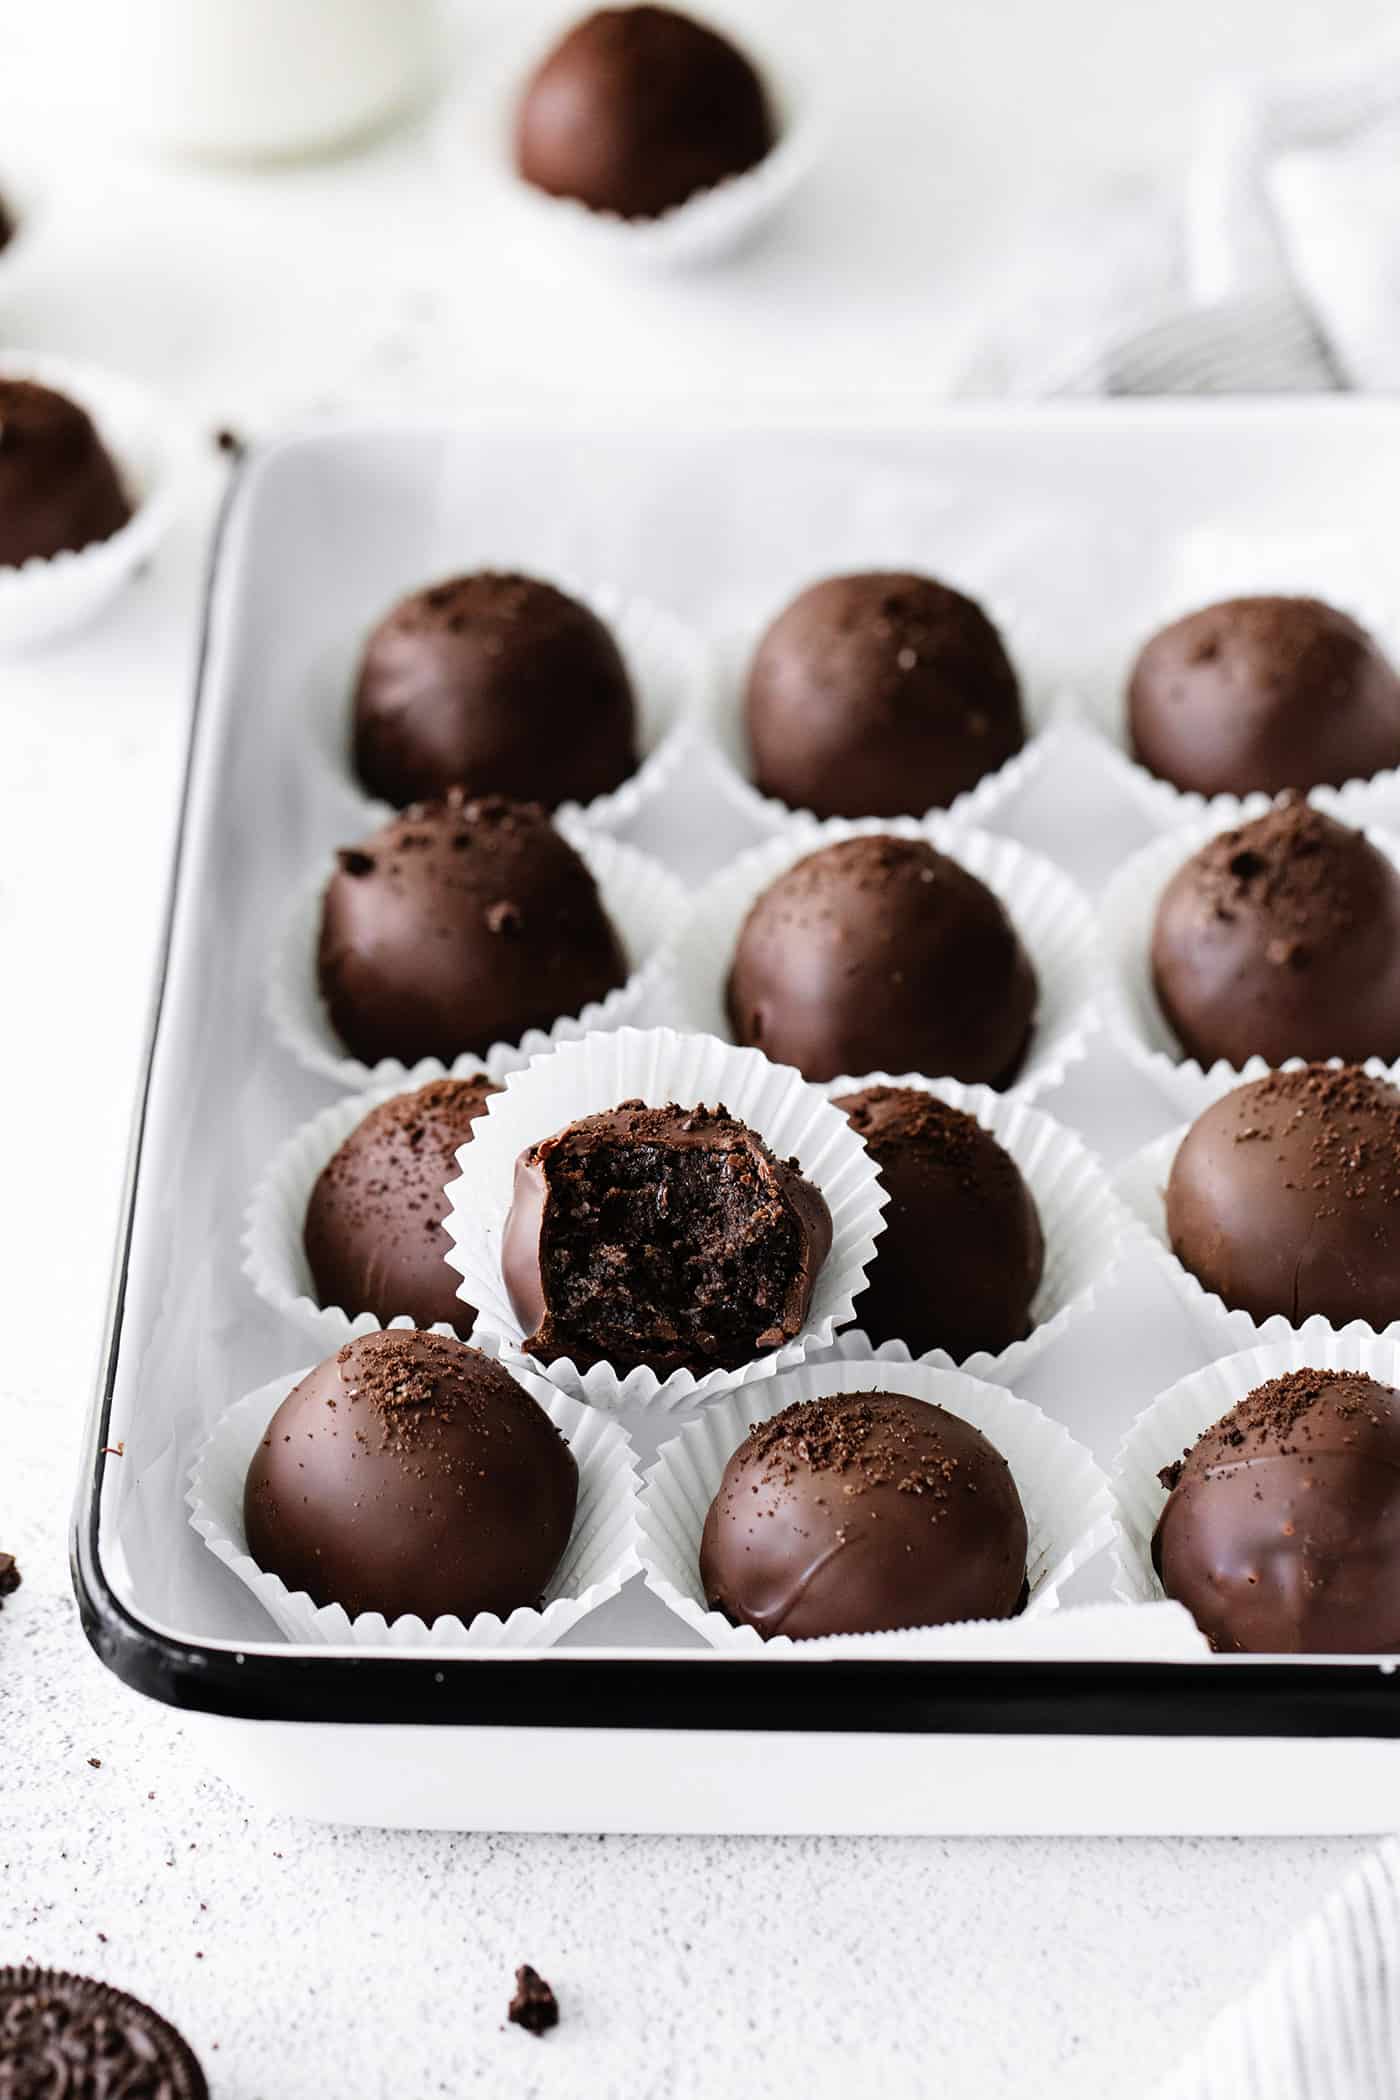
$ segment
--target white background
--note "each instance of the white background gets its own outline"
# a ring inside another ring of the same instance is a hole
[[[0,1956],[81,1968],[147,1993],[180,2023],[205,2059],[218,2100],[451,2092],[607,2094],[890,2091],[1063,2100],[1144,2093],[1362,1849],[1361,1842],[726,1841],[406,1836],[266,1823],[198,1772],[175,1718],[120,1691],[86,1652],[66,1584],[64,1529],[77,1431],[92,1377],[190,687],[203,520],[196,514],[167,554],[97,630],[45,655],[0,663],[0,1071],[8,1113],[0,1223],[5,1344],[0,1379],[0,1542],[20,1554],[26,1584],[0,1617]],[[1304,60],[1385,19],[1377,0],[1127,6],[1088,0],[792,9],[832,86],[836,137],[820,176],[774,238],[721,273],[641,285],[545,267],[441,181],[421,128],[333,165],[243,175],[162,167],[108,149],[91,117],[75,124],[26,65],[0,66],[0,158],[36,191],[44,221],[26,255],[0,278],[0,339],[103,362],[153,381],[201,427],[273,428],[328,407],[426,407],[544,419],[617,409],[677,415],[775,392],[879,398],[949,383],[1061,203],[1173,174],[1188,148],[1193,90],[1212,67]],[[566,2024],[544,2044],[500,2028],[514,1964],[525,1958],[556,1981]],[[44,13],[47,34],[81,41],[83,8],[71,0]],[[467,57],[498,45],[486,12],[466,11]],[[1248,1751],[1222,1748],[1221,1788],[1248,1787]],[[781,38],[782,10],[752,9]]]

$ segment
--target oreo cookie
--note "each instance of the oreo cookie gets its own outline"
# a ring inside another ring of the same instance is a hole
[[[179,2033],[151,2008],[129,1994],[93,1980],[62,1972],[31,1967],[0,1968],[0,2090],[21,2100],[44,2100],[50,2093],[139,2094],[142,2100],[208,2100],[208,2085],[198,2061]]]

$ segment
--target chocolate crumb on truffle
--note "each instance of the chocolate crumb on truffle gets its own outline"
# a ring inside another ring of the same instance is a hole
[[[638,766],[636,703],[627,669],[611,632],[589,608],[550,584],[517,574],[482,572],[458,576],[412,593],[398,602],[370,635],[363,652],[354,701],[355,768],[369,791],[397,806],[438,796],[457,785],[472,795],[499,794],[552,807],[569,800],[584,802],[618,787]]]
[[[806,588],[770,626],[758,646],[748,677],[745,710],[756,784],[762,792],[822,817],[896,816],[946,806],[1021,749],[1026,739],[1018,680],[995,627],[975,601],[928,577],[895,571],[835,576]]]
[[[1295,1325],[1318,1313],[1339,1326],[1358,1318],[1379,1329],[1400,1317],[1400,1091],[1356,1067],[1313,1064],[1270,1074],[1231,1091],[1197,1118],[1183,1139],[1170,1170],[1165,1202],[1167,1233],[1175,1254],[1208,1290],[1260,1322],[1277,1313]]]
[[[418,1328],[446,1322],[467,1340],[475,1323],[475,1310],[457,1295],[458,1275],[445,1260],[451,1244],[442,1222],[447,1210],[446,1184],[458,1177],[457,1152],[472,1139],[474,1123],[498,1088],[483,1073],[468,1077],[442,1077],[373,1107],[333,1154],[314,1184],[305,1215],[304,1245],[320,1305],[340,1307],[352,1317],[368,1311],[385,1324],[406,1314]]]
[[[1300,1369],[1258,1387],[1204,1434],[1161,1478],[1170,1493],[1153,1536],[1152,1557],[1167,1595],[1184,1604],[1218,1652],[1379,1653],[1400,1651],[1400,1393],[1360,1371]]]
[[[651,219],[761,162],[776,142],[775,125],[762,81],[748,58],[722,35],[675,9],[646,5],[604,9],[581,20],[546,56],[527,83],[516,114],[515,153],[518,173],[536,188],[627,219]]]
[[[737,1625],[752,1625],[762,1634],[804,1638],[1013,1616],[1025,1603],[1028,1527],[1010,1468],[980,1431],[954,1414],[908,1395],[874,1390],[795,1403],[755,1427],[732,1455],[705,1521],[698,1564],[707,1603]]]
[[[1210,796],[1341,784],[1400,765],[1400,679],[1373,637],[1349,615],[1310,597],[1258,596],[1214,603],[1164,628],[1145,643],[1130,677],[1126,704],[1133,753],[1150,770],[1179,788]]]
[[[50,558],[109,538],[128,522],[131,512],[112,460],[87,412],[63,394],[31,381],[0,377],[0,566],[17,566],[35,558]]]
[[[286,1396],[258,1446],[247,1474],[244,1503],[247,1548],[256,1563],[320,1606],[339,1603],[348,1614],[416,1615],[429,1625],[439,1616],[471,1617],[538,1607],[564,1552],[574,1523],[579,1475],[573,1453],[546,1413],[500,1363],[450,1337],[398,1329],[363,1335],[317,1366]]]
[[[601,1000],[627,980],[628,963],[586,863],[539,807],[494,797],[472,800],[454,788],[439,802],[412,805],[358,846],[343,850],[324,896],[318,963],[320,987],[333,1026],[351,1052],[368,1063],[394,1057],[408,1064],[430,1055],[448,1064],[463,1053],[485,1054],[497,1041],[512,1042]]]
[[[959,1362],[978,1351],[998,1352],[1030,1332],[1032,1304],[1044,1269],[1044,1241],[1035,1202],[1014,1160],[975,1118],[919,1088],[875,1085],[835,1100],[872,1153],[889,1200],[865,1288],[856,1301],[853,1320],[876,1344],[902,1340],[916,1356],[938,1347]]]
[[[1167,885],[1157,908],[1151,946],[1152,978],[1163,1013],[1187,1054],[1206,1064],[1222,1058],[1239,1067],[1256,1054],[1276,1065],[1292,1057],[1396,1060],[1400,1055],[1400,875],[1388,857],[1358,832],[1291,794],[1257,820],[1218,835],[1187,861]]]
[[[139,1999],[98,1981],[55,1970],[24,1966],[0,1968],[0,2090],[18,2100],[81,2100],[130,2095],[130,2100],[208,2100],[207,2082],[194,2052],[170,2023]]]
[[[515,1971],[516,1987],[508,2009],[508,2019],[538,2038],[559,2023],[559,2009],[556,1997],[551,1987],[531,1965],[523,1964]]]
[[[502,1272],[513,1309],[526,1333],[524,1349],[544,1359],[568,1356],[581,1367],[605,1360],[623,1371],[645,1364],[656,1370],[734,1368],[798,1336],[806,1321],[817,1276],[832,1244],[831,1217],[820,1191],[803,1178],[796,1160],[778,1161],[760,1137],[722,1107],[651,1107],[630,1099],[611,1111],[586,1116],[521,1153],[502,1241]]]
[[[14,1593],[21,1585],[22,1578],[14,1556],[8,1553],[0,1552],[0,1608],[2,1608],[4,1599]]]
[[[909,1071],[1004,1087],[1016,1077],[1028,1050],[1038,997],[1034,968],[1004,907],[988,886],[922,838],[864,833],[821,848],[782,873],[755,901],[739,933],[726,993],[733,1037],[817,1081],[877,1070]]]

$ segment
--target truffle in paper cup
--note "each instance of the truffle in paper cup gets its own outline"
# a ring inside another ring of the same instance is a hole
[[[184,503],[194,472],[194,444],[167,406],[142,387],[124,378],[35,353],[9,349],[0,354],[0,378],[34,381],[66,395],[88,412],[111,456],[132,514],[114,534],[78,550],[0,568],[0,649],[19,649],[45,642],[85,625],[99,614],[137,570],[150,559]]]
[[[1123,1439],[1111,1476],[1119,1519],[1111,1561],[1113,1595],[1128,1603],[1156,1602],[1165,1596],[1151,1558],[1152,1537],[1169,1493],[1157,1475],[1182,1457],[1202,1435],[1258,1386],[1298,1369],[1359,1371],[1391,1387],[1400,1386],[1400,1329],[1381,1337],[1357,1323],[1339,1331],[1318,1317],[1283,1335],[1218,1360],[1160,1393],[1136,1419]]]
[[[468,1624],[451,1615],[428,1624],[411,1614],[388,1621],[379,1612],[349,1616],[340,1605],[316,1606],[307,1592],[292,1592],[279,1577],[258,1567],[248,1552],[243,1519],[244,1486],[250,1462],[278,1406],[314,1366],[277,1378],[238,1401],[220,1418],[193,1465],[187,1497],[191,1524],[213,1554],[252,1591],[286,1640],[299,1644],[455,1654],[550,1646],[599,1605],[617,1593],[637,1568],[637,1470],[629,1441],[619,1426],[518,1366],[506,1367],[564,1435],[578,1466],[578,1499],[573,1531],[540,1610],[520,1606],[503,1621],[495,1613],[477,1613]]]
[[[867,1150],[843,1116],[795,1071],[706,1035],[625,1028],[563,1044],[510,1076],[474,1128],[473,1142],[458,1154],[462,1177],[449,1185],[446,1230],[455,1243],[450,1260],[463,1279],[460,1293],[479,1309],[474,1343],[510,1357],[521,1353],[525,1336],[502,1279],[500,1252],[503,1230],[512,1199],[516,1158],[524,1149],[581,1118],[638,1097],[650,1106],[723,1106],[760,1136],[780,1160],[795,1157],[804,1176],[820,1190],[832,1218],[832,1247],[817,1277],[806,1325],[794,1340],[739,1367],[698,1375],[682,1368],[663,1377],[644,1364],[624,1373],[605,1363],[582,1369],[567,1358],[531,1363],[555,1384],[604,1409],[643,1403],[669,1409],[771,1376],[831,1340],[837,1328],[849,1320],[869,1264],[886,1199]]]
[[[1053,862],[1010,840],[972,829],[940,812],[921,819],[814,820],[791,815],[774,837],[740,856],[706,885],[670,948],[668,959],[677,996],[691,1026],[728,1037],[726,987],[738,937],[749,909],[762,892],[795,864],[823,848],[852,837],[888,835],[923,839],[983,882],[1004,905],[1035,968],[1039,998],[1030,1045],[1017,1079],[1004,1092],[1026,1101],[1060,1082],[1069,1068],[1085,1054],[1088,1037],[1096,1026],[1101,971],[1092,911],[1078,888]]]
[[[713,1646],[737,1652],[807,1651],[808,1643],[780,1634],[765,1639],[753,1626],[736,1626],[706,1605],[699,1574],[699,1552],[704,1523],[729,1459],[755,1424],[795,1403],[847,1392],[885,1391],[909,1395],[952,1412],[981,1431],[1009,1465],[1027,1519],[1029,1596],[1024,1616],[1028,1621],[1059,1609],[1060,1591],[1072,1574],[1102,1552],[1114,1533],[1113,1504],[1107,1481],[1089,1453],[1037,1407],[1006,1390],[949,1369],[873,1357],[808,1363],[757,1387],[725,1394],[661,1450],[645,1477],[639,1509],[641,1560],[646,1584],[677,1616]],[[827,1637],[855,1651],[869,1636]]]
[[[374,1107],[447,1074],[438,1060],[426,1060],[407,1084],[392,1083],[338,1099],[295,1131],[272,1158],[254,1190],[244,1219],[243,1270],[261,1299],[275,1311],[293,1320],[327,1351],[385,1324],[371,1312],[320,1304],[306,1254],[304,1228],[308,1201],[324,1167]],[[472,1066],[500,1085],[508,1072],[527,1062],[520,1051],[502,1051]],[[409,1314],[394,1317],[386,1324],[402,1327],[417,1324]],[[440,1323],[433,1331],[453,1331]]]
[[[1011,1386],[1045,1349],[1086,1317],[1110,1284],[1126,1245],[1140,1232],[1116,1197],[1102,1162],[1074,1132],[1020,1100],[983,1086],[969,1087],[952,1080],[929,1080],[919,1075],[875,1073],[823,1082],[822,1090],[833,1100],[874,1086],[922,1089],[975,1118],[1013,1159],[1034,1199],[1045,1243],[1044,1271],[1031,1308],[1032,1332],[998,1352],[976,1351],[959,1364],[945,1351],[935,1348],[924,1353],[917,1361],[957,1368],[972,1376]],[[858,1352],[883,1361],[910,1361],[910,1352],[901,1340],[875,1347],[861,1332]],[[843,1352],[853,1338],[845,1333],[834,1347]],[[862,1319],[859,1299],[854,1319]]]
[[[496,1043],[480,1054],[467,1051],[452,1062],[453,1073],[469,1072],[517,1051],[522,1060],[591,1032],[649,1019],[669,1005],[669,948],[686,916],[685,893],[675,878],[656,860],[584,825],[576,816],[556,813],[554,824],[588,866],[632,968],[625,983],[577,1015],[559,1018],[548,1031],[529,1029],[517,1044]],[[332,1026],[317,981],[317,953],[323,893],[331,871],[330,865],[311,888],[296,900],[273,952],[268,988],[268,1013],[275,1035],[301,1064],[349,1089],[381,1084],[393,1090],[422,1082],[442,1070],[436,1059],[420,1059],[410,1068],[397,1058],[383,1058],[373,1068],[350,1054]]]

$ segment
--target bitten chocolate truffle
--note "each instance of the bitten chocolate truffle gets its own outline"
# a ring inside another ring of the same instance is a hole
[[[998,1352],[1031,1331],[1031,1308],[1043,1271],[1044,1243],[1035,1202],[1013,1159],[976,1119],[920,1089],[876,1085],[835,1100],[873,1155],[889,1199],[865,1289],[855,1304],[854,1321],[876,1344],[902,1340],[915,1356],[938,1347],[959,1361],[979,1350]]]
[[[254,1456],[246,1481],[244,1512],[248,1550],[258,1566],[279,1576],[293,1593],[307,1592],[318,1607],[338,1602],[350,1616],[376,1611],[389,1620],[412,1613],[425,1621],[538,1607],[570,1539],[577,1498],[577,1465],[567,1444],[542,1409],[497,1361],[451,1338],[399,1329],[375,1332],[348,1344],[309,1373],[282,1402]]]
[[[483,1074],[462,1078],[445,1077],[390,1099],[370,1111],[328,1161],[314,1184],[305,1215],[304,1245],[320,1305],[340,1307],[352,1317],[367,1311],[385,1324],[406,1314],[418,1328],[446,1322],[467,1340],[477,1315],[457,1294],[458,1275],[445,1261],[451,1242],[441,1223],[447,1209],[446,1184],[458,1177],[457,1150],[471,1141],[474,1123],[498,1088]]]
[[[762,792],[824,817],[917,815],[948,803],[1022,748],[1025,737],[1018,680],[995,627],[975,601],[922,575],[883,572],[832,577],[806,588],[769,627],[754,656],[746,692],[746,720],[756,784]]]
[[[1166,1222],[1172,1250],[1206,1288],[1259,1321],[1278,1313],[1295,1325],[1317,1313],[1340,1325],[1357,1318],[1379,1329],[1400,1317],[1400,1092],[1356,1067],[1313,1065],[1277,1072],[1233,1090],[1196,1119],[1178,1149],[1166,1190]]]
[[[874,834],[857,836],[822,848],[783,873],[757,898],[740,931],[728,984],[728,1011],[735,1039],[799,1070],[813,1082],[873,1070],[910,1071],[1002,1086],[1014,1079],[1028,1050],[1037,999],[1033,966],[1002,904],[982,882],[923,840]]]
[[[128,522],[131,512],[112,461],[86,411],[61,393],[29,381],[0,378],[0,566],[17,566],[36,558],[49,558],[109,538]]]
[[[1237,598],[1209,606],[1164,628],[1146,643],[1131,674],[1127,698],[1129,731],[1135,756],[1150,770],[1178,787],[1208,796],[1338,784],[1400,765],[1400,679],[1373,638],[1353,618],[1312,597]]]
[[[502,1238],[502,1272],[512,1306],[526,1334],[525,1349],[544,1359],[568,1356],[581,1366],[605,1360],[623,1371],[645,1364],[660,1372],[736,1367],[797,1336],[806,1321],[816,1280],[832,1244],[831,1218],[821,1192],[802,1177],[796,1161],[778,1161],[758,1135],[722,1108],[650,1107],[631,1099],[613,1110],[585,1117],[523,1152],[516,1164],[513,1198]]]
[[[497,794],[554,807],[567,800],[587,801],[619,786],[638,766],[635,701],[626,665],[608,628],[590,609],[551,585],[521,575],[484,572],[456,577],[401,599],[370,635],[364,651],[353,705],[356,771],[372,793],[398,806],[439,796],[455,785],[474,795]]]
[[[1362,834],[1292,796],[1261,818],[1212,840],[1179,869],[1159,900],[1151,946],[1152,977],[1162,1011],[1186,1053],[1206,1065],[1221,1057],[1238,1067],[1256,1054],[1277,1065],[1290,1058],[1400,1059],[1400,877],[1391,861]]]
[[[8,2100],[208,2100],[208,2084],[196,2056],[177,2030],[148,2005],[128,1993],[86,1977],[26,1965],[0,1968],[0,2090]]]
[[[731,1457],[706,1519],[700,1546],[700,1573],[706,1601],[735,1624],[800,1638],[1014,1616],[1026,1595],[1028,1525],[1006,1460],[976,1428],[943,1409],[906,1395],[872,1390],[797,1403],[756,1426]]]
[[[1400,1393],[1355,1371],[1301,1369],[1258,1387],[1213,1426],[1161,1480],[1171,1491],[1153,1537],[1153,1559],[1166,1593],[1188,1608],[1214,1648],[1222,1652],[1375,1653],[1400,1651]]]
[[[539,807],[498,798],[471,799],[455,789],[439,802],[412,805],[357,847],[343,850],[324,895],[318,961],[319,982],[332,1024],[350,1051],[367,1063],[394,1057],[408,1063],[429,1055],[449,1064],[462,1053],[484,1054],[496,1041],[516,1042],[531,1028],[546,1029],[624,984],[629,966],[589,868]]]
[[[655,5],[604,9],[580,21],[544,59],[526,86],[516,115],[516,165],[523,179],[543,191],[628,219],[653,219],[696,194],[757,165],[776,143],[775,127],[764,86],[750,61],[727,39],[681,12]]]

